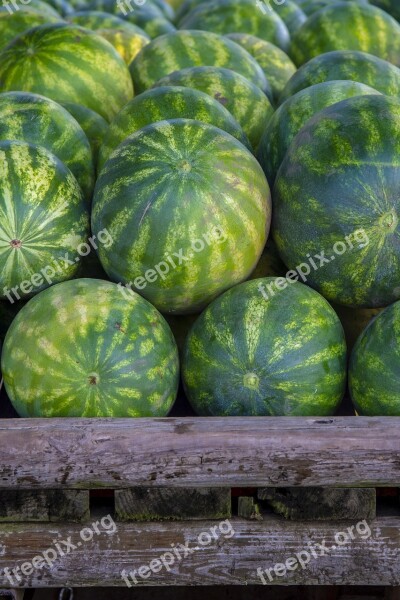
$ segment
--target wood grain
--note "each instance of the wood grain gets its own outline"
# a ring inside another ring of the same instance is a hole
[[[317,486],[354,487],[400,486],[400,418],[389,417],[375,418],[348,417],[316,418],[193,418],[157,419],[9,419],[0,421],[0,445],[1,451],[0,488],[83,488],[172,487],[262,487]]]
[[[304,569],[298,568],[280,576],[275,576],[271,585],[400,585],[400,518],[381,517],[370,523],[371,535],[367,540],[356,534],[355,539],[335,549],[335,534],[357,524],[350,521],[346,523],[302,523],[288,522],[275,515],[260,521],[229,520],[235,534],[228,538],[222,534],[214,541],[172,565],[169,571],[164,568],[146,578],[138,576],[139,567],[150,565],[151,561],[158,559],[174,545],[189,543],[190,549],[198,546],[198,536],[216,526],[216,521],[193,522],[129,523],[119,524],[113,536],[103,532],[63,557],[58,557],[52,567],[37,569],[27,576],[22,575],[17,587],[102,586],[124,586],[120,571],[136,571],[137,584],[132,583],[132,587],[159,585],[263,585],[256,569],[271,569],[278,563],[283,563],[305,549],[309,543],[315,546],[324,542],[329,553],[311,559]],[[70,538],[75,545],[80,538],[80,525],[60,525],[17,524],[0,526],[0,539],[4,546],[0,556],[0,587],[12,587],[4,576],[4,567],[12,569],[40,554],[49,547],[54,547],[53,540]]]

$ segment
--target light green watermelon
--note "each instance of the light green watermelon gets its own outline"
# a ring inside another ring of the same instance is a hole
[[[140,93],[151,87],[162,78],[178,70],[195,66],[212,66],[228,68],[241,74],[264,91],[268,87],[263,71],[254,58],[240,46],[226,38],[210,32],[200,31],[180,31],[175,33],[164,35],[154,40],[144,48],[130,65],[130,69],[136,92]]]
[[[258,147],[257,157],[264,170],[271,187],[273,186],[278,170],[294,138],[309,120],[321,110],[338,102],[354,96],[376,94],[380,93],[365,84],[344,80],[342,81],[330,81],[314,85],[299,92],[285,101],[273,115],[267,124]]]
[[[175,400],[179,378],[179,366],[177,348],[171,331],[160,313],[145,300],[135,293],[127,302],[115,284],[99,280],[80,279],[56,285],[33,298],[18,314],[8,331],[3,349],[1,365],[7,393],[19,415],[25,417],[166,417]]]
[[[349,367],[349,386],[352,399],[358,414],[369,416],[400,416],[400,302],[396,302],[387,308],[374,319],[370,323],[358,339],[351,355]]]
[[[332,51],[314,58],[301,67],[291,78],[286,85],[280,96],[281,103],[303,89],[323,82],[335,80],[349,80],[359,82],[374,88],[384,94],[391,96],[400,96],[400,69],[388,62],[366,53],[357,51]]]
[[[58,158],[43,147],[16,141],[2,141],[0,147],[0,296],[12,302],[36,293],[52,284],[72,278],[77,271],[81,246],[86,243],[89,236],[89,217],[80,187],[72,174]]]
[[[155,123],[141,129],[122,142],[106,163],[97,181],[93,203],[92,226],[93,233],[106,229],[114,240],[109,248],[99,247],[99,256],[105,270],[110,278],[125,285],[122,289],[128,298],[132,286],[164,313],[183,314],[196,313],[220,293],[249,276],[257,263],[268,236],[271,206],[269,189],[263,171],[254,157],[240,142],[227,133],[211,125],[188,119],[178,119]]]
[[[346,347],[343,329],[336,314],[323,297],[303,284],[283,278],[264,278],[243,283],[229,290],[209,305],[192,327],[187,338],[182,358],[182,375],[186,393],[197,414],[208,416],[322,416],[334,414],[344,395],[346,379]]]
[[[70,102],[82,104],[102,115],[106,120],[110,120],[133,96],[132,83],[127,66],[114,48],[103,38],[88,30],[80,27],[64,24],[51,24],[37,27],[29,30],[17,38],[0,53],[0,79],[2,91],[25,91],[39,93],[59,102]]]
[[[194,89],[182,87],[159,87],[140,94],[124,107],[111,123],[100,150],[99,163],[100,169],[118,145],[131,134],[145,126],[155,122],[183,117],[211,124],[233,135],[247,147],[250,147],[249,142],[239,125],[228,111],[218,101],[213,99],[208,95]]]
[[[60,105],[45,97],[25,92],[8,92],[0,95],[0,141],[11,140],[18,140],[43,146],[58,157],[74,174],[88,202],[91,201],[94,185],[94,168],[92,152],[88,139],[78,122]]]
[[[243,47],[248,52],[252,55],[262,68],[267,80],[271,87],[271,95],[267,95],[277,103],[278,98],[286,84],[296,71],[296,67],[289,57],[278,47],[255,36],[245,34],[237,33],[235,34],[228,34],[227,37]]]
[[[270,102],[267,97],[259,88],[244,77],[230,69],[218,67],[193,67],[174,72],[158,81],[156,86],[185,86],[199,90],[209,95],[223,105],[233,116],[242,128],[249,140],[252,147],[256,150],[262,134],[274,111]]]
[[[400,24],[385,12],[371,5],[352,2],[339,2],[318,11],[311,16],[293,36],[290,51],[290,56],[299,67],[314,57],[327,52],[338,50],[350,50],[366,52],[400,66]]]

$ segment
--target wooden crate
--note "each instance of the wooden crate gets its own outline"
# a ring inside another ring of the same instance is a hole
[[[125,586],[120,572],[138,571],[177,546],[198,544],[199,536],[229,522],[234,534],[228,538],[219,529],[219,537],[155,573],[142,570],[131,586],[188,585],[263,585],[260,573],[324,541],[331,551],[312,560],[304,567],[275,576],[271,585],[400,585],[400,509],[394,488],[400,488],[400,418],[211,418],[190,417],[158,419],[8,419],[0,421],[0,535],[0,587]],[[351,500],[339,516],[331,515],[328,520],[307,519],[299,507],[297,488],[307,491],[307,502],[317,506],[336,490],[344,498],[342,488],[348,488]],[[44,568],[37,568],[12,583],[4,575],[4,569],[30,561],[60,541],[69,539],[76,547]],[[361,498],[374,499],[375,489],[392,488],[390,501],[376,514],[359,512],[357,491],[362,488]],[[81,532],[107,515],[120,516],[115,534],[95,533],[90,541],[82,542]],[[356,536],[349,544],[335,545],[335,536],[365,518],[371,537]],[[286,495],[292,521],[273,513],[274,502],[281,507]],[[167,497],[171,513],[157,513]],[[1,496],[12,498],[1,513]],[[230,517],[229,496],[232,500],[233,513]]]

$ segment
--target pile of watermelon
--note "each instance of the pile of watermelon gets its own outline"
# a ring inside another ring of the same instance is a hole
[[[28,0],[5,0],[0,8],[0,309],[1,371],[7,396],[20,417],[129,417],[168,416],[179,395],[200,416],[315,416],[336,414],[349,392],[358,415],[400,415],[400,12],[397,0]]]

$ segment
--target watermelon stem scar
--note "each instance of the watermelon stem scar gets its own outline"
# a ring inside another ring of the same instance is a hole
[[[20,240],[14,239],[10,241],[10,245],[14,248],[17,249],[21,248],[22,244],[22,242]]]
[[[96,385],[99,383],[99,379],[100,379],[98,374],[96,373],[91,373],[89,376],[89,381],[90,385]]]
[[[398,220],[399,220],[396,212],[394,208],[390,212],[386,213],[382,216],[380,220],[382,225],[387,228],[393,231],[395,230],[398,224]]]
[[[258,389],[259,385],[259,377],[254,373],[246,373],[243,380],[244,384],[244,386],[250,389]]]

